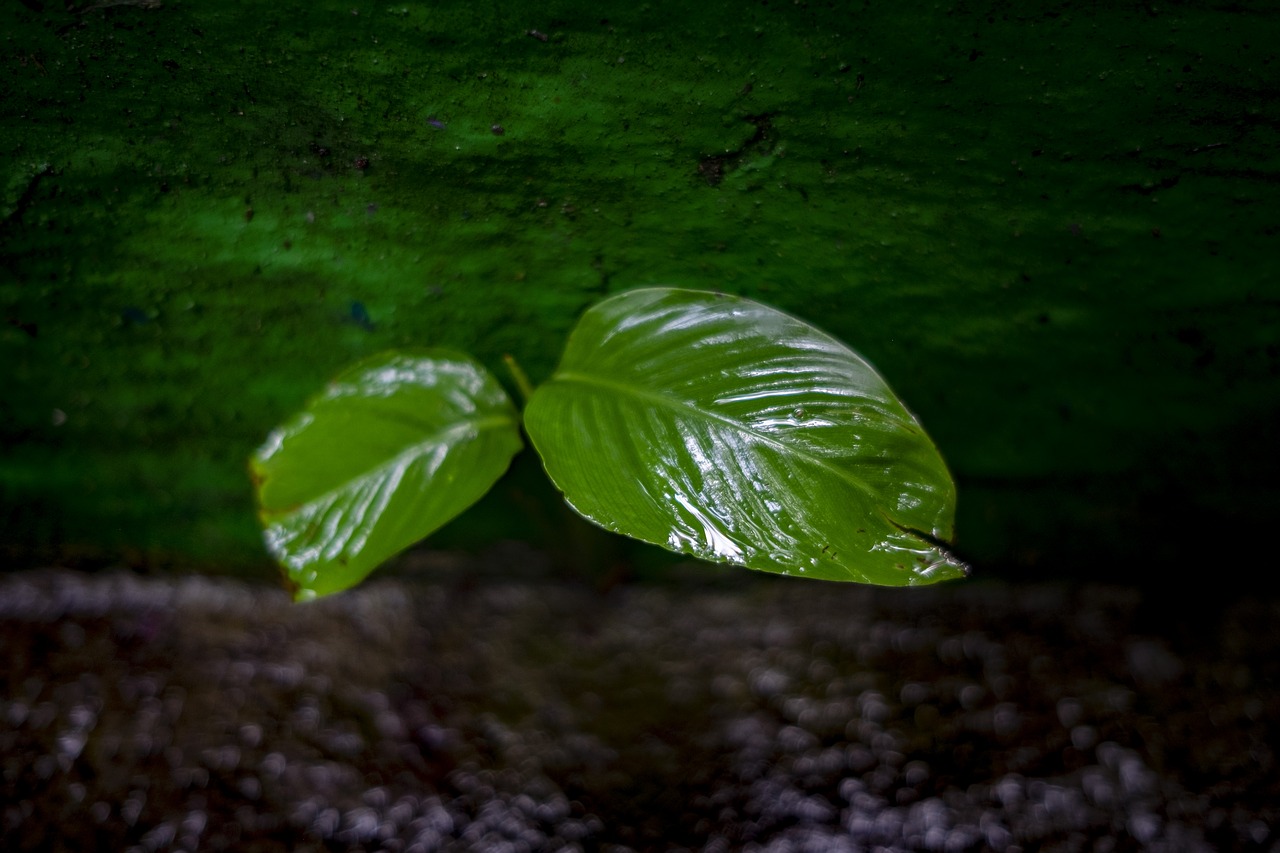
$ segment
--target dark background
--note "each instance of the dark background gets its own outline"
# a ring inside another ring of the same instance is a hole
[[[959,548],[985,574],[1019,579],[1098,577],[1187,588],[1249,587],[1270,568],[1279,466],[1272,429],[1280,403],[1280,19],[1270,4],[903,3],[442,4],[169,2],[80,8],[27,0],[0,8],[0,366],[0,536],[9,567],[130,565],[274,576],[260,546],[244,459],[269,431],[347,362],[395,345],[445,345],[473,353],[494,369],[511,352],[537,381],[549,374],[577,314],[603,295],[652,283],[722,290],[758,298],[817,323],[869,357],[927,426],[959,484]],[[553,494],[528,456],[494,494],[431,541],[470,549],[510,537],[545,544],[562,538]]]

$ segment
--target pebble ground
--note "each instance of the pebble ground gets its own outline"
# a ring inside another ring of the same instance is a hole
[[[409,558],[407,572],[313,604],[293,605],[278,591],[226,579],[34,570],[0,576],[0,849],[8,851],[491,851],[1075,851],[1280,849],[1280,603],[1262,598],[1169,605],[1126,587],[965,583],[911,590],[891,590],[684,569],[662,584],[625,585],[603,592],[538,571],[536,556],[508,549],[474,561],[432,553]]]

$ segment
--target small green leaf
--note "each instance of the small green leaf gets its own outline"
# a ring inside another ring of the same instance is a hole
[[[422,350],[384,353],[357,364],[338,377],[300,413],[274,432],[250,460],[267,548],[285,569],[296,598],[302,600],[347,589],[366,577],[378,564],[444,525],[486,493],[521,448],[518,414],[498,381],[475,360],[445,352]]]
[[[747,299],[689,290],[644,288],[607,299],[587,311],[575,328],[557,372],[528,402],[525,427],[550,476],[576,511],[607,529],[698,557],[772,572],[891,585],[923,584],[963,575],[966,567],[940,546],[953,535],[954,486],[941,457],[927,435],[872,367],[840,342],[800,320]]]

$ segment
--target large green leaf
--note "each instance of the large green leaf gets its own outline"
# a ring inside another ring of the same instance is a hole
[[[440,351],[389,352],[361,362],[338,377],[300,413],[273,433],[251,460],[267,547],[283,566],[299,600],[343,590],[359,582],[381,562],[442,526],[480,498],[505,471],[513,455],[521,449],[517,414],[509,398],[492,375],[472,359]]]
[[[872,367],[840,342],[800,320],[748,299],[688,290],[646,288],[607,299],[587,311],[572,334],[558,372],[529,400],[525,426],[551,477],[577,512],[608,529],[708,560],[733,563],[764,571],[892,585],[922,584],[962,575],[966,568],[941,546],[953,535],[954,487],[944,463],[928,436]]]

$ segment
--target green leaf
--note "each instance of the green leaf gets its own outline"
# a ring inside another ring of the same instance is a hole
[[[525,413],[525,427],[550,476],[576,511],[607,529],[702,558],[777,573],[891,585],[923,584],[963,575],[966,567],[941,546],[953,536],[954,487],[943,460],[927,435],[873,368],[845,345],[801,320],[747,299],[689,290],[644,288],[607,299],[586,312],[572,334],[558,371],[531,398]]]
[[[300,413],[274,432],[250,460],[268,549],[284,568],[299,601],[349,588],[367,576],[378,564],[445,524],[480,498],[506,470],[512,457],[522,448],[516,410],[497,380],[473,359],[436,350],[387,352],[357,364],[338,377]]]

